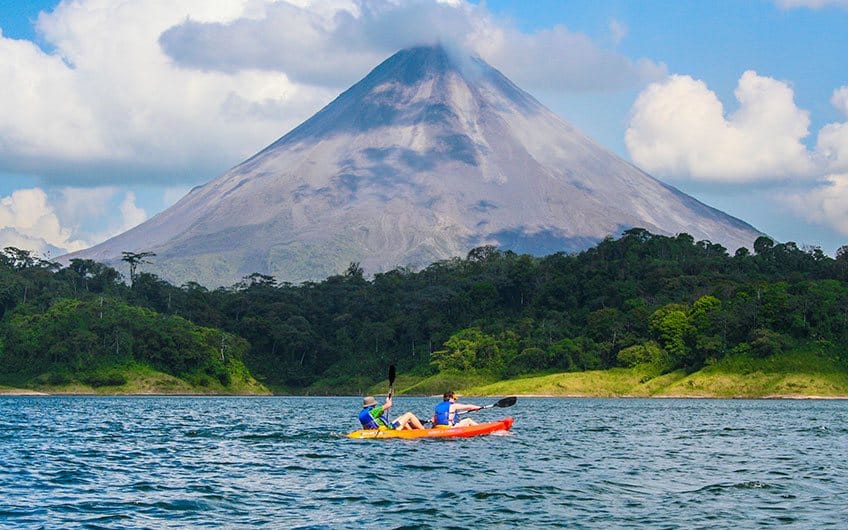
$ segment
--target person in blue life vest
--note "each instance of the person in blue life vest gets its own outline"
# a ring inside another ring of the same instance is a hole
[[[435,408],[435,413],[432,421],[435,426],[464,427],[478,424],[470,418],[459,420],[459,411],[474,411],[483,408],[476,405],[464,404],[456,402],[456,393],[452,391],[448,391],[443,394],[443,402],[439,403]]]
[[[393,421],[389,421],[387,413],[392,406],[392,400],[391,395],[387,397],[384,405],[379,405],[374,396],[368,396],[363,399],[363,407],[359,414],[359,420],[364,429],[376,429],[380,428],[389,429],[423,429],[424,427],[420,420],[411,412],[407,412],[397,418]]]

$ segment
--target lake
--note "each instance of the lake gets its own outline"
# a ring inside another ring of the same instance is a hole
[[[517,419],[509,435],[447,440],[349,440],[343,434],[356,427],[361,398],[263,397],[0,397],[0,527],[5,528],[539,528],[845,528],[848,523],[848,401],[520,398],[514,407],[473,413],[480,421],[511,415]],[[396,397],[394,413],[410,410],[427,417],[437,399]],[[462,399],[482,406],[498,398]]]

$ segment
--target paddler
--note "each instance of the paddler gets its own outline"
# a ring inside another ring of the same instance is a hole
[[[359,419],[364,429],[423,429],[424,427],[419,419],[412,412],[407,412],[390,422],[386,414],[392,406],[392,399],[390,396],[386,398],[385,404],[381,406],[373,396],[368,396],[363,399],[363,407],[359,415]]]
[[[464,404],[456,402],[456,393],[452,391],[448,391],[443,394],[443,402],[439,403],[435,408],[435,413],[432,421],[435,426],[460,427],[475,425],[478,423],[470,418],[459,420],[459,411],[473,411],[480,410],[482,407],[476,405]]]

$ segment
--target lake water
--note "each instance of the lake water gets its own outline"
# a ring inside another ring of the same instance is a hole
[[[478,421],[512,415],[516,421],[510,435],[448,440],[348,440],[342,434],[355,428],[360,398],[0,397],[0,528],[496,528],[848,528],[848,401],[573,399],[520,398],[514,407],[475,412]],[[436,399],[398,397],[394,410],[430,414]],[[465,400],[487,405],[497,399]]]

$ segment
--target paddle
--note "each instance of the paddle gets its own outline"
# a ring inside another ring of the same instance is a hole
[[[503,408],[510,407],[516,404],[518,397],[512,396],[504,398],[493,404],[484,406],[472,411],[460,411],[457,413],[461,415],[472,412],[476,412],[480,410],[492,408]],[[424,422],[429,424],[434,421],[431,419]]]
[[[396,367],[393,364],[389,366],[388,376],[390,389],[389,390],[388,396],[390,399],[393,395],[393,387],[396,376]]]
[[[472,412],[476,412],[480,410],[491,408],[503,408],[510,407],[516,404],[518,397],[512,396],[504,398],[493,404],[484,406],[478,409],[471,411],[459,411],[459,414],[463,414]]]

